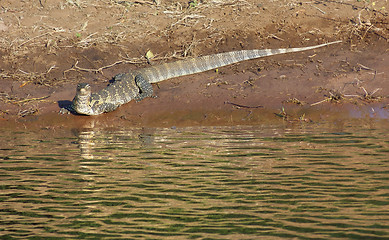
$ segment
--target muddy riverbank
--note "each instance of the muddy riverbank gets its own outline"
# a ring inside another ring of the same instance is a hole
[[[308,122],[351,117],[388,118],[388,82],[388,18],[387,7],[384,2],[374,3],[359,1],[320,1],[303,3],[296,1],[215,1],[103,1],[67,1],[53,0],[27,3],[5,1],[1,2],[0,41],[0,124],[5,125],[29,122],[45,126],[50,124],[91,121],[91,117],[57,114],[60,107],[73,99],[77,82],[90,82],[95,91],[106,86],[115,74],[160,63],[233,50],[296,47],[307,46],[337,40],[343,43],[311,51],[277,56],[244,62],[212,71],[165,81],[153,87],[158,98],[146,99],[139,103],[132,102],[121,107],[117,111],[93,118],[93,122],[122,123],[141,126],[257,124],[264,121],[299,121]],[[144,55],[150,50],[155,57],[147,60]]]

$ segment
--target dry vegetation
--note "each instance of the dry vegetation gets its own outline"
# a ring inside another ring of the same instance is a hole
[[[151,48],[157,45],[163,45],[156,54],[164,56],[157,60],[179,56],[184,57],[204,54],[205,49],[216,49],[229,38],[236,38],[243,47],[250,44],[242,40],[253,34],[257,36],[256,43],[262,43],[270,39],[275,39],[281,42],[291,42],[286,36],[291,35],[294,29],[308,28],[297,32],[294,41],[309,41],[313,38],[321,40],[335,39],[344,39],[354,42],[365,40],[367,35],[374,34],[386,40],[389,38],[387,16],[386,1],[314,1],[310,2],[292,1],[272,1],[259,3],[247,0],[171,1],[154,0],[144,1],[120,1],[52,0],[30,1],[18,3],[10,0],[2,2],[2,18],[0,24],[3,33],[0,39],[3,63],[1,77],[40,84],[55,84],[59,79],[66,80],[64,64],[59,63],[64,52],[70,49],[76,53],[84,51],[89,48],[97,48],[101,51],[109,51],[112,47],[125,49],[117,55],[115,60],[106,64],[97,62],[98,66],[92,70],[76,65],[83,60],[75,56],[65,56],[72,64],[74,69],[100,72],[104,69],[122,63],[144,63],[141,55],[145,54],[145,47]],[[35,66],[29,66],[22,58],[33,57],[38,54],[56,56],[60,59],[49,61],[39,58]],[[306,17],[311,17],[312,27],[298,26]],[[60,72],[63,76],[52,81],[50,72]],[[331,31],[322,28],[323,22],[333,22]],[[127,53],[135,50],[138,43],[143,49],[137,49],[138,53],[129,57]]]

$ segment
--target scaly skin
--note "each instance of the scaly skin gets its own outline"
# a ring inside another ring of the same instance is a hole
[[[157,83],[172,78],[202,72],[247,60],[286,53],[304,51],[326,46],[341,42],[341,41],[332,42],[308,47],[297,48],[275,49],[253,50],[245,50],[222,53],[169,63],[151,67],[116,75],[114,79],[115,81],[104,89],[96,93],[92,93],[90,85],[85,83],[78,84],[77,91],[72,103],[71,109],[79,114],[90,115],[98,115],[105,112],[113,111],[121,105],[133,100],[139,101],[147,97],[152,96],[153,92],[151,83]]]

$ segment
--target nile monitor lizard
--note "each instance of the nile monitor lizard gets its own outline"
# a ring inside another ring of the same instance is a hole
[[[71,110],[79,114],[90,115],[98,115],[105,112],[113,111],[121,105],[133,100],[139,101],[147,97],[152,96],[153,92],[151,83],[157,83],[167,79],[206,71],[246,60],[269,56],[279,54],[309,50],[341,42],[341,41],[332,42],[313,46],[298,48],[274,49],[252,50],[245,50],[222,53],[169,63],[150,67],[125,73],[119,74],[114,77],[114,82],[109,85],[97,93],[92,93],[90,84],[82,83],[78,84],[76,94],[70,107]]]

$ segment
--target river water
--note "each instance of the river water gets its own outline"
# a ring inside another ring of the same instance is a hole
[[[0,172],[1,186],[0,239],[22,238],[46,238],[167,239],[277,239],[290,238],[313,239],[389,239],[389,126],[386,122],[354,123],[301,124],[212,127],[134,128],[97,128],[20,130],[0,129]]]

